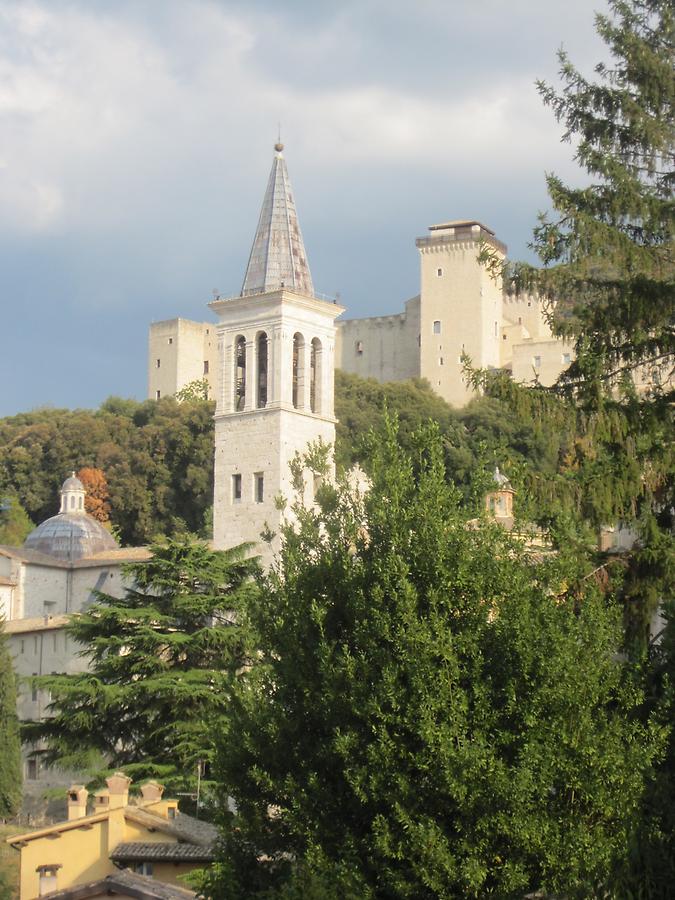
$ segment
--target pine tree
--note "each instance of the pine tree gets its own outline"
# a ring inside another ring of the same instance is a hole
[[[675,121],[675,14],[668,0],[609,0],[610,15],[597,15],[596,28],[611,52],[612,62],[595,66],[596,81],[589,80],[576,70],[566,53],[560,52],[562,90],[540,83],[539,91],[565,129],[565,140],[576,141],[576,160],[587,170],[592,183],[585,187],[569,187],[553,174],[546,178],[553,211],[540,217],[533,244],[544,265],[502,264],[488,253],[484,254],[514,290],[536,290],[548,305],[554,334],[574,341],[576,357],[553,390],[571,403],[558,403],[541,389],[527,391],[487,372],[477,379],[491,393],[543,423],[566,418],[575,436],[555,478],[539,484],[542,502],[551,493],[572,495],[577,514],[596,528],[627,521],[638,525],[641,540],[615,570],[617,591],[624,601],[629,642],[645,650],[650,621],[661,599],[673,594],[673,526],[675,454],[672,440],[675,391],[675,264],[673,256]]]
[[[296,526],[286,528],[279,566],[265,581],[249,610],[261,653],[240,681],[220,744],[218,772],[222,793],[223,852],[208,890],[217,897],[299,896],[404,898],[522,896],[537,889],[572,898],[593,896],[625,853],[649,763],[658,745],[633,715],[641,697],[617,651],[620,635],[618,621],[571,554],[535,554],[488,519],[469,521],[457,490],[446,483],[442,444],[434,432],[417,437],[415,456],[403,452],[392,430],[373,448],[371,489],[365,498],[325,485],[319,492],[320,510],[295,505]],[[228,812],[227,797],[233,797],[237,812]]]
[[[534,245],[545,267],[538,269],[522,265],[506,270],[518,286],[531,285],[555,305],[553,323],[557,334],[574,339],[577,357],[563,380],[586,401],[595,403],[602,394],[621,385],[621,376],[637,374],[640,368],[656,383],[666,380],[664,404],[673,393],[672,369],[675,362],[675,331],[673,326],[675,263],[673,256],[675,157],[675,14],[668,0],[609,0],[611,15],[596,15],[596,29],[609,48],[613,62],[596,65],[597,81],[590,81],[577,71],[564,51],[559,53],[563,91],[539,81],[539,92],[565,128],[564,139],[577,142],[575,160],[596,180],[587,187],[568,187],[553,173],[546,178],[553,213],[541,216]]]
[[[0,619],[0,817],[9,817],[16,813],[21,801],[22,786],[21,763],[21,751],[17,713],[16,679],[4,631],[2,619]]]
[[[36,686],[51,693],[50,718],[24,726],[24,740],[46,743],[45,762],[69,768],[84,769],[102,765],[122,769],[133,778],[159,777],[171,788],[193,789],[196,766],[210,763],[213,752],[213,731],[227,715],[229,680],[250,658],[253,646],[249,632],[240,624],[241,609],[254,586],[251,577],[257,570],[257,562],[243,557],[244,546],[227,551],[211,551],[205,544],[181,537],[151,546],[151,560],[130,564],[125,572],[128,585],[122,598],[98,592],[96,603],[72,619],[67,629],[69,637],[81,645],[90,670],[81,674],[60,674],[35,678]]]

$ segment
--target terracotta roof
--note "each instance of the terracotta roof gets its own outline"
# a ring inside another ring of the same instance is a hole
[[[151,553],[147,547],[137,547],[117,548],[97,552],[85,557],[71,561],[58,558],[42,552],[23,547],[18,548],[0,544],[0,555],[32,564],[65,569],[83,568],[106,565],[106,563],[119,564],[129,561],[150,559]]]
[[[188,900],[197,896],[194,891],[161,882],[154,878],[130,872],[125,869],[99,880],[74,886],[43,895],[44,899],[55,900],[85,900],[89,898],[104,897],[116,894],[141,900]]]
[[[211,862],[214,858],[213,848],[197,844],[182,842],[124,842],[117,845],[110,855],[110,859],[117,862],[168,861],[179,862]]]
[[[146,827],[162,831],[188,843],[198,844],[202,846],[210,846],[216,841],[218,834],[217,828],[211,824],[179,812],[174,819],[166,819],[140,807],[127,806],[124,811],[125,817]]]

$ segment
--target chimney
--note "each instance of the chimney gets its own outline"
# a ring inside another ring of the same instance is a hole
[[[132,779],[120,772],[116,772],[111,776],[106,779],[109,795],[109,808],[112,809],[123,807],[128,805],[128,792]]]
[[[148,803],[159,802],[163,796],[164,786],[155,781],[149,781],[141,786],[141,792],[144,803]]]
[[[72,785],[68,790],[67,800],[68,810],[68,821],[86,816],[87,809],[88,790],[82,785]]]
[[[108,789],[100,789],[94,793],[94,812],[97,813],[108,810],[110,806],[110,795]]]

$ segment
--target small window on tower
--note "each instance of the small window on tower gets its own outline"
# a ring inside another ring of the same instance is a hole
[[[174,338],[170,337],[168,339],[168,344],[171,345],[173,344],[173,339]]]
[[[38,777],[38,766],[37,759],[33,758],[29,758],[27,762],[27,771],[26,776],[28,780],[36,780]]]
[[[160,390],[156,390],[156,400],[159,400],[161,397],[161,392]]]
[[[540,368],[541,366],[541,356],[537,355],[533,357],[533,364],[535,368]]]
[[[496,320],[494,323],[494,336],[497,337],[498,335],[498,323]]]
[[[362,355],[363,353],[363,342],[361,341],[357,341],[355,346],[356,354],[358,355]]]
[[[442,277],[443,275],[443,269],[441,268],[437,268],[437,277]]]
[[[565,365],[569,365],[571,362],[571,354],[569,353],[563,353],[562,356],[562,363]]]
[[[436,334],[440,334],[441,332],[441,324],[440,320],[435,320],[433,323],[433,333]]]
[[[444,364],[444,359],[445,358],[441,357],[439,359],[439,366],[443,366]]]
[[[209,362],[208,360],[204,360],[203,365],[203,374],[208,376],[209,372]]]
[[[157,358],[159,359],[156,359],[156,367],[158,370],[161,366],[161,359]]]
[[[240,502],[242,497],[242,477],[240,473],[235,473],[237,474],[232,475],[232,502]]]
[[[256,473],[254,476],[254,495],[256,503],[263,503],[264,499],[264,477],[262,473]]]

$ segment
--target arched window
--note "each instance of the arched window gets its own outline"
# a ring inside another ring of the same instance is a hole
[[[268,341],[266,332],[260,332],[257,336],[256,342],[257,370],[257,407],[262,408],[266,406],[268,395]]]
[[[79,499],[79,509],[81,510],[83,507],[83,499],[81,496]]]
[[[304,385],[304,350],[305,346],[302,334],[296,333],[293,338],[292,379],[292,401],[294,408],[298,408],[304,405],[303,389]]]
[[[235,341],[235,358],[234,365],[235,369],[234,390],[234,399],[235,411],[240,411],[244,409],[246,393],[246,341],[244,336],[239,335]]]
[[[321,412],[321,385],[322,375],[321,368],[322,346],[319,338],[314,338],[311,343],[310,368],[310,406],[311,412],[316,413]]]

